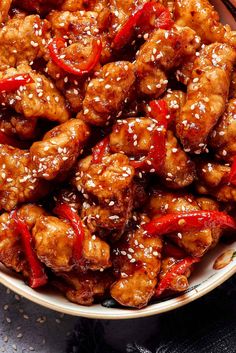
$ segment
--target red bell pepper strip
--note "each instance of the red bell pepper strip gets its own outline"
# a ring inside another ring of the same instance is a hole
[[[97,163],[101,163],[104,156],[109,146],[109,137],[105,137],[105,138],[98,143],[97,143],[93,149],[92,154],[92,163],[99,164]]]
[[[192,257],[188,257],[171,266],[169,270],[163,277],[160,281],[156,289],[156,296],[160,296],[165,290],[170,288],[171,283],[176,276],[180,275],[184,275],[188,268],[193,264],[200,261],[200,258]]]
[[[186,255],[185,251],[178,247],[170,243],[165,243],[164,245],[163,252],[165,257],[172,257],[176,259],[182,259],[186,257]]]
[[[231,169],[231,170],[227,178],[226,179],[227,184],[228,182],[233,185],[236,186],[236,158],[235,156],[232,164]]]
[[[151,118],[156,121],[156,127],[153,132],[152,139],[152,147],[151,147],[147,157],[142,160],[138,161],[130,161],[130,163],[135,169],[149,167],[149,169],[154,168],[157,172],[163,164],[166,154],[166,143],[167,121],[168,107],[166,101],[162,100],[157,100],[155,101],[151,101],[149,105],[151,109],[150,114]]]
[[[172,214],[168,214],[154,219],[145,225],[144,224],[144,228],[149,235],[156,235],[160,236],[166,234],[174,232],[188,231],[192,231],[204,229],[209,228],[213,228],[218,226],[231,228],[236,229],[236,221],[230,216],[223,212],[215,211],[206,211],[200,210],[202,211],[183,212]]]
[[[23,247],[25,255],[29,265],[30,271],[30,275],[29,284],[31,288],[37,288],[42,286],[46,284],[48,279],[43,266],[39,260],[35,252],[32,247],[31,243],[32,239],[30,232],[25,222],[18,217],[17,212],[16,210],[12,215],[13,220],[14,220],[17,232],[20,234]]]
[[[27,142],[18,140],[12,137],[7,135],[3,132],[0,129],[0,144],[3,144],[11,146],[16,148],[23,149],[27,149],[29,147],[29,143]]]
[[[51,58],[53,62],[65,71],[71,74],[80,76],[89,73],[97,64],[100,58],[102,49],[102,44],[100,40],[94,39],[92,43],[92,50],[90,55],[87,59],[82,62],[72,62],[64,57],[60,52],[61,48],[65,48],[66,41],[62,38],[54,38],[48,46]]]
[[[153,1],[151,1],[143,5],[144,6],[129,17],[129,18],[118,32],[115,37],[113,41],[113,45],[114,49],[118,50],[124,47],[128,43],[130,42],[135,35],[136,32],[140,33],[144,33],[152,28],[156,28],[169,29],[172,27],[174,22],[171,18],[169,10],[161,4]],[[154,17],[154,21],[152,21],[152,17]]]
[[[17,90],[20,86],[23,86],[30,83],[33,83],[34,81],[31,76],[27,73],[25,74],[18,74],[8,78],[1,79],[0,82],[0,92],[8,92]]]
[[[70,206],[65,203],[63,203],[57,205],[54,210],[54,213],[60,217],[68,220],[70,223],[75,233],[76,237],[73,250],[73,256],[74,260],[78,263],[81,258],[82,254],[83,247],[83,243],[85,235],[83,225],[81,220],[77,213]]]

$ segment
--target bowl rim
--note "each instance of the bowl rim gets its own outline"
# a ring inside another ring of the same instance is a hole
[[[181,307],[205,295],[220,285],[236,273],[236,261],[233,261],[227,268],[219,271],[219,274],[212,277],[210,276],[207,280],[202,282],[197,288],[193,288],[188,292],[173,298],[154,304],[152,304],[142,309],[128,309],[126,308],[122,309],[118,308],[116,309],[112,308],[112,312],[103,307],[95,311],[93,306],[86,307],[68,302],[68,304],[64,303],[60,304],[50,302],[36,291],[28,287],[24,282],[19,286],[15,278],[6,273],[0,271],[0,283],[14,292],[31,301],[46,308],[62,313],[74,316],[78,316],[93,319],[106,319],[113,320],[142,318],[164,313]],[[232,267],[228,269],[230,265]]]

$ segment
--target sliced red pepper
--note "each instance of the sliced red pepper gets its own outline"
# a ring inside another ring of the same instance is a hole
[[[12,214],[12,217],[15,223],[17,232],[21,235],[21,239],[23,246],[25,255],[29,265],[30,271],[30,275],[29,284],[31,288],[37,288],[42,286],[46,284],[48,279],[43,266],[39,260],[35,252],[32,247],[31,243],[32,239],[30,232],[25,222],[19,218],[16,211]]]
[[[228,183],[228,182],[233,185],[236,186],[236,158],[235,156],[232,164],[231,169],[231,170],[227,178],[226,182]]]
[[[166,101],[162,100],[156,100],[149,103],[151,109],[150,114],[151,118],[156,121],[156,127],[153,132],[152,139],[152,147],[151,147],[147,157],[139,161],[130,161],[131,164],[135,169],[148,167],[149,169],[154,168],[156,172],[162,167],[166,154],[166,141],[167,123],[168,107]]]
[[[85,235],[83,225],[81,220],[78,214],[74,211],[72,207],[65,203],[64,203],[57,205],[54,210],[54,213],[60,217],[68,220],[70,223],[75,233],[76,237],[73,250],[73,256],[74,260],[78,263],[81,258],[82,254],[83,247],[83,243]]]
[[[27,142],[18,140],[12,137],[7,135],[3,132],[0,129],[0,144],[3,144],[11,146],[16,148],[23,149],[27,149],[29,147],[29,143]]]
[[[185,251],[178,247],[170,243],[165,243],[164,246],[163,252],[165,257],[172,257],[176,259],[182,259],[186,257],[186,255]]]
[[[33,83],[34,81],[31,76],[27,73],[25,74],[21,74],[15,75],[11,77],[2,79],[0,81],[0,92],[8,92],[17,90],[20,86],[23,86],[30,83]]]
[[[53,62],[65,71],[71,74],[80,76],[89,73],[97,64],[100,58],[102,49],[102,44],[100,40],[94,39],[92,43],[92,50],[90,55],[85,61],[81,62],[72,62],[65,57],[60,53],[61,49],[65,48],[66,41],[62,38],[54,38],[48,46],[51,58]]]
[[[215,211],[205,211],[201,210],[203,211],[183,212],[172,214],[168,214],[154,219],[145,225],[144,228],[149,235],[156,235],[160,236],[166,234],[174,232],[188,231],[192,231],[204,229],[209,228],[213,228],[218,226],[231,228],[236,229],[236,221],[230,216],[223,212]]]
[[[171,29],[174,23],[171,17],[169,10],[161,4],[153,1],[151,1],[145,4],[144,4],[142,8],[137,10],[134,14],[133,13],[118,32],[115,37],[113,41],[113,47],[117,50],[123,48],[126,44],[130,42],[137,32],[139,34],[144,33],[149,30],[153,28]]]
[[[109,146],[109,137],[106,137],[97,144],[95,146],[93,149],[92,156],[92,163],[97,163],[95,164],[101,163],[104,156]]]
[[[170,288],[171,283],[176,276],[180,275],[184,275],[187,270],[191,265],[200,261],[200,258],[192,257],[187,257],[176,264],[172,265],[169,270],[163,277],[160,281],[157,287],[156,292],[156,296],[160,296],[165,290]]]

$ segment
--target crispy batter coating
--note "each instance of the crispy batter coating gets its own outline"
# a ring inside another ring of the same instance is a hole
[[[224,26],[220,23],[219,15],[211,4],[208,0],[175,0],[175,19],[177,24],[181,26],[188,26],[195,30],[205,44],[209,44],[214,42],[227,43],[231,45],[236,46],[236,32],[232,32],[228,25]]]
[[[232,161],[232,160],[236,153],[236,98],[229,100],[226,109],[223,115],[220,119],[218,123],[215,127],[210,136],[208,142],[210,146],[214,151],[219,159],[227,161]]]
[[[216,199],[221,202],[236,202],[236,186],[229,184],[225,181],[231,170],[230,166],[221,164],[216,162],[209,161],[203,160],[198,160],[198,180],[196,184],[196,189],[199,194],[210,195]]]
[[[22,140],[32,140],[36,138],[38,134],[37,127],[37,120],[32,120],[26,119],[20,115],[19,115],[15,113],[10,113],[5,109],[1,111],[0,112],[0,130],[9,136],[15,136]]]
[[[0,209],[11,210],[20,203],[36,201],[46,195],[49,190],[49,184],[45,181],[38,179],[28,151],[24,151],[5,145],[0,145]]]
[[[84,121],[94,125],[102,126],[107,124],[121,114],[125,101],[126,103],[135,80],[133,65],[129,62],[125,61],[117,61],[104,65],[98,74],[97,77],[92,79],[88,85],[83,104],[83,113],[79,115]]]
[[[136,59],[135,67],[138,80],[138,87],[140,94],[154,98],[158,98],[166,89],[168,81],[167,76],[167,72],[177,67],[189,57],[193,55],[199,46],[200,41],[193,30],[187,27],[174,26],[171,30],[163,30],[161,29],[155,30],[148,40],[143,44],[137,54]]]
[[[103,157],[102,163],[92,163],[91,157],[88,157],[79,163],[73,183],[86,199],[83,205],[82,216],[86,221],[87,226],[93,231],[100,229],[104,236],[104,230],[109,230],[109,235],[111,230],[118,231],[117,238],[121,235],[131,215],[133,203],[133,186],[134,168],[130,166],[128,157],[121,153],[117,153]],[[90,203],[90,199],[95,202]]]
[[[75,266],[75,262],[73,256],[73,248],[76,240],[76,236],[72,228],[67,221],[60,220],[56,217],[49,216],[47,217],[41,217],[37,220],[32,232],[32,235],[35,241],[35,249],[39,258],[46,266],[51,268],[55,272],[70,272]],[[97,237],[93,237],[85,227],[85,238],[83,244],[82,257],[80,261],[81,265],[80,264],[81,269],[88,269],[95,270],[104,269],[111,266],[110,259],[110,250],[109,245]]]
[[[206,140],[210,132],[224,111],[225,105],[229,91],[230,79],[233,65],[236,59],[236,53],[234,49],[226,44],[215,43],[203,48],[200,53],[199,57],[195,60],[191,79],[188,85],[186,102],[177,121],[176,129],[179,137],[186,150],[199,153],[204,149]]]
[[[78,119],[72,119],[67,122],[56,127],[48,132],[41,141],[35,142],[30,149],[30,156],[32,160],[32,163],[37,171],[37,176],[47,180],[51,180],[58,176],[61,179],[65,179],[67,173],[72,167],[80,154],[85,143],[89,136],[89,129],[85,123]]]
[[[158,190],[154,190],[150,199],[149,204],[149,214],[151,217],[156,216],[160,216],[164,214],[183,212],[189,212],[201,209],[201,204],[196,201],[192,195],[184,194],[175,194]],[[216,236],[211,229],[204,229],[204,230],[192,232],[186,232],[171,234],[170,238],[175,242],[188,253],[193,256],[197,256],[198,257],[203,256],[206,251],[210,248],[215,241]],[[209,200],[208,206],[208,210],[212,210],[214,209],[211,205]],[[214,206],[217,210],[218,208],[214,202]],[[204,206],[203,210],[207,209]],[[217,232],[219,231],[217,228]]]
[[[9,20],[5,26],[0,29],[0,71],[4,70],[10,66],[14,67],[26,61],[30,63],[34,61],[37,58],[46,57],[47,53],[47,44],[50,38],[50,32],[49,34],[50,25],[48,21],[44,19],[42,21],[38,15],[23,16],[25,15],[17,15]]]
[[[8,78],[17,75],[29,73],[34,82],[21,87],[16,91],[1,94],[0,103],[4,106],[8,106],[15,109],[19,113],[24,115],[28,119],[43,118],[61,123],[65,122],[69,119],[69,115],[64,98],[56,88],[54,84],[47,78],[43,75],[31,69],[28,64],[21,64],[16,69],[12,68],[0,73],[0,79]]]
[[[52,282],[60,291],[64,293],[67,298],[72,302],[82,305],[88,306],[92,304],[99,299],[101,300],[104,296],[108,290],[110,286],[112,281],[112,277],[110,273],[104,272],[93,272],[89,271],[85,274],[76,272],[62,273]]]
[[[0,24],[1,24],[6,21],[10,7],[11,7],[12,0],[1,0],[0,5]]]
[[[3,213],[0,217],[0,262],[4,264],[7,267],[12,269],[17,272],[21,272],[24,277],[28,277],[29,273],[29,268],[26,260],[24,254],[20,238],[15,229],[14,223],[11,217],[11,213]],[[37,218],[46,213],[42,208],[31,204],[29,204],[22,207],[18,212],[21,219],[25,221],[30,230],[35,224]]]
[[[151,147],[152,143],[152,132],[155,126],[155,122],[149,118],[129,118],[119,122],[113,126],[113,131],[110,137],[110,144],[112,152],[116,152],[121,151],[130,156],[139,157],[147,154]],[[195,171],[194,166],[187,154],[182,149],[173,133],[169,130],[167,133],[166,146],[166,154],[162,168],[158,173],[165,184],[171,188],[181,188],[189,185],[193,182],[195,175]]]
[[[162,245],[162,240],[158,237],[147,237],[141,226],[138,229],[125,235],[122,239],[121,243],[116,245],[114,249],[114,261],[113,259],[115,273],[118,277],[118,279],[111,287],[111,296],[122,305],[127,306],[141,308],[147,305],[148,301],[152,298],[157,281],[157,276],[160,270],[161,261],[160,261]],[[144,216],[141,224],[147,222],[148,218]]]

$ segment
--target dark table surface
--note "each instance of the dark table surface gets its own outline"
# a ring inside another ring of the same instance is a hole
[[[116,353],[120,352],[141,353],[230,353],[236,353],[236,276],[235,276],[206,296],[182,308],[154,317],[136,320],[110,321],[90,320],[63,315],[43,308],[20,297],[0,285],[0,302],[1,306],[0,317],[0,352],[12,353],[16,352],[59,353]]]

